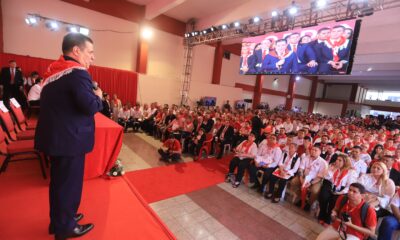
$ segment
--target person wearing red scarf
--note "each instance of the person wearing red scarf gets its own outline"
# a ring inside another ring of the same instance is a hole
[[[79,237],[89,232],[95,226],[92,224],[81,225],[77,223],[84,215],[77,212],[80,204],[83,182],[85,159],[85,154],[93,150],[95,126],[94,121],[94,114],[102,110],[102,92],[101,88],[93,89],[92,80],[87,70],[94,60],[93,41],[87,36],[77,33],[70,33],[64,37],[62,47],[63,55],[49,66],[45,76],[44,86],[41,95],[41,108],[35,135],[35,148],[50,157],[51,164],[50,173],[51,177],[49,194],[50,206],[50,217],[49,234],[55,234],[55,240]]]
[[[297,58],[293,52],[287,49],[288,45],[286,39],[280,39],[275,42],[275,50],[266,55],[265,59],[263,61],[261,71],[271,73],[292,73],[297,72]]]
[[[341,25],[337,25],[332,28],[331,33],[329,38],[325,40],[324,44],[321,49],[321,56],[318,72],[326,74],[333,74],[342,71],[346,70],[350,54],[351,44],[350,40],[345,38],[343,35],[345,28]]]

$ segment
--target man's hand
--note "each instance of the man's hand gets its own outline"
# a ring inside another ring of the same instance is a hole
[[[103,93],[101,89],[100,88],[96,88],[98,89],[93,90],[95,95],[99,97],[101,100],[103,97]]]
[[[306,64],[308,65],[306,66],[310,67],[314,67],[318,65],[318,63],[314,60],[312,60]]]

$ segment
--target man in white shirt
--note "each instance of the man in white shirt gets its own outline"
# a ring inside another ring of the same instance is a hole
[[[40,96],[42,88],[42,84],[43,78],[38,78],[35,83],[35,85],[30,88],[28,95],[28,101],[30,105],[31,106],[40,106]]]
[[[392,239],[393,232],[397,230],[400,230],[400,191],[396,192],[392,200],[391,201],[390,206],[392,213],[393,214],[385,217],[384,217],[379,228],[378,240],[394,239],[393,237]]]
[[[250,168],[250,179],[256,179],[256,175],[258,170],[263,170],[263,177],[261,185],[259,185],[258,191],[262,193],[273,172],[276,168],[281,158],[282,152],[278,144],[277,143],[277,139],[275,135],[270,135],[267,140],[267,144],[262,146],[255,159],[254,164]]]
[[[352,167],[355,171],[354,172],[355,176],[354,177],[355,179],[359,178],[362,174],[366,174],[368,166],[367,165],[364,161],[360,159],[361,147],[359,146],[354,146],[351,152],[351,158]]]
[[[314,146],[311,150],[309,158],[303,158],[300,167],[299,174],[299,178],[294,178],[291,183],[293,190],[298,194],[296,195],[301,196],[301,207],[305,209],[305,210],[309,210],[311,205],[317,200],[319,192],[321,187],[324,174],[328,166],[327,162],[322,158],[320,156],[321,152],[320,148]],[[311,194],[307,205],[306,202],[306,197],[309,190]]]
[[[290,119],[291,118],[287,118],[283,124],[283,128],[285,129],[285,133],[287,134],[292,132],[293,130],[293,125]]]

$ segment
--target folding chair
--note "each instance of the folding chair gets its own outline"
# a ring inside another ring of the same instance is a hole
[[[35,134],[35,130],[28,130],[22,131],[16,128],[11,117],[10,113],[1,100],[0,102],[0,117],[8,134],[9,139],[13,141],[18,140],[24,140],[33,139]]]
[[[20,130],[24,131],[27,130],[32,130],[36,128],[36,123],[38,122],[34,122],[30,121],[28,122],[23,113],[20,105],[15,98],[11,98],[13,99],[10,99],[10,109],[14,116],[16,120],[16,122]]]
[[[6,157],[0,169],[0,174],[5,171],[9,163],[18,161],[38,159],[39,161],[42,175],[46,180],[46,175],[44,166],[41,155],[38,151],[34,149],[34,140],[28,140],[14,141],[7,144],[5,132],[0,128],[0,154]],[[18,156],[28,155],[32,155],[36,155],[36,157],[32,157],[12,159],[13,157]]]

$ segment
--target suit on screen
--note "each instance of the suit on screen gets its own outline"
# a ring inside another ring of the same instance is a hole
[[[55,234],[66,235],[70,233],[77,225],[74,218],[80,204],[82,190],[84,171],[85,154],[93,150],[94,142],[94,133],[95,129],[94,114],[102,109],[102,100],[93,93],[91,78],[87,71],[75,69],[56,80],[43,87],[41,95],[41,108],[35,138],[35,148],[43,152],[49,156],[51,161],[50,202],[50,214],[51,224],[54,228]],[[63,56],[67,60],[73,59]]]
[[[279,69],[276,67],[276,63],[280,60],[279,58],[270,54],[266,55],[262,65],[262,72],[281,73],[289,73],[296,72],[297,70],[297,60],[296,55],[292,53],[286,57],[283,65]]]
[[[338,73],[338,71],[345,71],[347,68],[350,55],[351,43],[352,45],[351,41],[348,41],[346,45],[342,45],[339,49],[337,55],[339,57],[339,61],[346,61],[346,62],[341,69],[337,70],[331,67],[328,63],[329,61],[333,61],[334,57],[332,49],[325,43],[324,44],[320,46],[320,55],[318,72],[322,73],[331,74]]]
[[[308,67],[307,64],[308,63],[313,60],[317,62],[317,57],[314,48],[309,44],[299,44],[297,50],[297,51],[298,71],[301,73],[307,73],[312,74],[317,72],[318,68],[317,66],[315,67]]]

